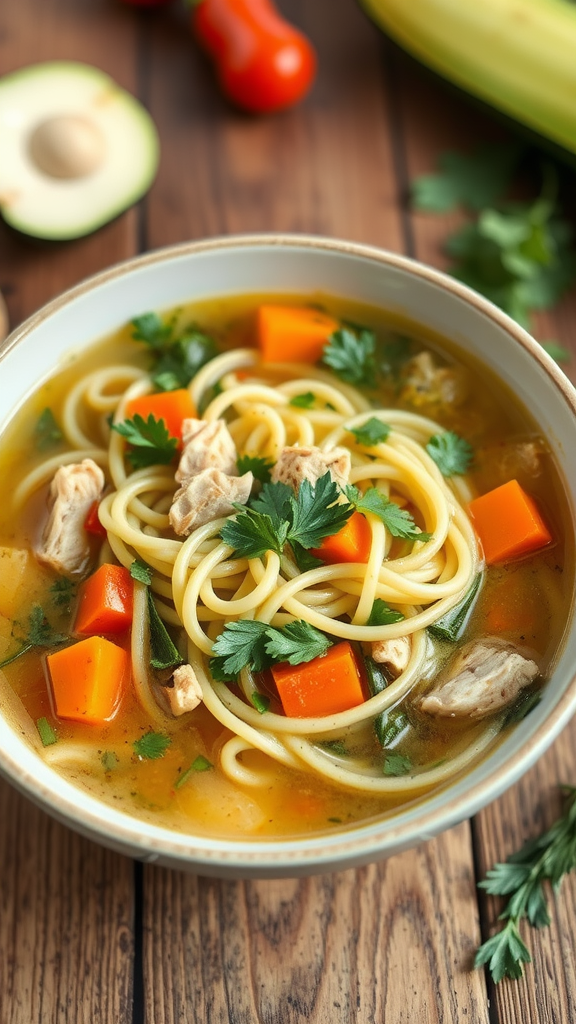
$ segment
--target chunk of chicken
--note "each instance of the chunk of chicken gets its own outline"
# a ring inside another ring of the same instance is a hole
[[[407,363],[403,373],[404,385],[402,391],[402,397],[416,405],[421,405],[429,403],[441,403],[447,405],[460,405],[465,400],[467,393],[465,371],[459,368],[448,366],[439,366],[436,362],[432,353],[425,350],[414,357]]]
[[[72,574],[83,570],[90,555],[90,545],[84,526],[85,518],[93,503],[101,498],[105,484],[104,471],[89,457],[81,462],[62,466],[57,470],[51,484],[49,499],[50,512],[40,543],[35,552],[38,559],[62,574]]]
[[[246,504],[250,495],[254,476],[249,472],[240,477],[232,477],[214,468],[208,468],[196,475],[176,492],[169,514],[169,519],[174,532],[180,535],[187,535],[195,529],[211,521],[221,517],[231,515],[234,511],[233,503]]]
[[[184,446],[175,476],[177,482],[182,485],[205,469],[214,468],[232,476],[237,476],[237,451],[227,426],[222,420],[210,421],[189,418],[183,421],[182,430]]]
[[[496,712],[515,700],[523,688],[529,685],[539,673],[537,664],[519,654],[516,650],[495,640],[490,639],[475,642],[455,660],[449,678],[436,689],[425,696],[420,703],[420,708],[427,713],[447,717],[462,717],[481,718]]]
[[[410,659],[412,648],[411,638],[407,636],[392,639],[372,642],[371,649],[371,656],[374,661],[381,664],[385,664],[394,676],[399,676],[406,668]]]
[[[193,710],[202,702],[203,698],[202,690],[193,668],[187,663],[176,668],[166,689],[167,694],[172,714],[176,717]]]
[[[281,482],[290,485],[297,492],[302,481],[306,479],[313,485],[329,471],[334,482],[343,487],[348,483],[351,465],[350,453],[346,449],[336,447],[325,452],[316,446],[307,447],[295,445],[283,448],[271,474],[272,483]]]

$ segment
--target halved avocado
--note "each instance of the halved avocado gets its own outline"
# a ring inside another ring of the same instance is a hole
[[[38,238],[63,240],[84,236],[112,219],[139,199],[151,185],[157,169],[159,154],[159,140],[153,121],[139,102],[99,69],[77,62],[47,62],[22,69],[0,78],[0,131],[2,155],[0,162],[0,209],[5,220],[19,231]]]

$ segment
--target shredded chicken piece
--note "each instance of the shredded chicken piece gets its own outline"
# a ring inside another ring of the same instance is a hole
[[[175,475],[176,481],[182,485],[205,469],[214,468],[228,475],[237,476],[237,452],[234,442],[226,425],[223,420],[209,421],[189,418],[183,421],[182,430],[184,447],[180,459],[179,465]]]
[[[101,498],[105,483],[103,471],[92,459],[85,459],[81,462],[61,466],[56,472],[50,487],[49,502],[50,511],[40,543],[35,552],[38,559],[62,574],[72,574],[81,571],[90,557],[90,545],[84,526],[85,518],[93,503]]]
[[[410,659],[412,647],[411,638],[407,636],[392,639],[372,642],[371,649],[371,655],[373,660],[378,663],[387,665],[390,670],[395,676],[399,676],[406,668]]]
[[[451,668],[451,675],[439,688],[426,695],[420,703],[420,709],[430,714],[449,717],[468,716],[472,718],[481,718],[496,712],[515,700],[522,689],[530,684],[539,673],[537,664],[521,655],[511,647],[490,639],[475,642],[459,655]]]
[[[249,472],[240,477],[232,477],[213,467],[202,471],[191,479],[175,493],[169,516],[172,529],[179,535],[187,535],[193,530],[215,519],[230,515],[234,512],[234,503],[246,504],[250,495],[254,476]]]
[[[402,392],[402,397],[416,405],[439,402],[448,405],[461,405],[467,395],[467,389],[464,371],[460,368],[448,366],[438,366],[432,353],[428,351],[422,351],[407,363],[403,373],[404,385]]]
[[[172,714],[177,717],[195,709],[203,700],[202,690],[193,668],[187,663],[176,668],[166,689],[167,694]]]
[[[271,474],[272,483],[281,482],[290,485],[297,492],[302,481],[306,479],[313,485],[329,471],[334,482],[343,487],[348,483],[351,465],[350,453],[347,449],[336,447],[325,452],[316,446],[307,447],[295,445],[283,448]]]

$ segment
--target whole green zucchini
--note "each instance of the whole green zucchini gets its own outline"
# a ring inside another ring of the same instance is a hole
[[[576,155],[576,5],[568,0],[359,0],[367,13],[399,44],[411,54],[447,79]]]

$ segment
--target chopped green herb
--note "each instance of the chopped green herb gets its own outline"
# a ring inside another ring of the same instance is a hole
[[[504,146],[500,145],[484,145],[469,157],[455,152],[446,152],[440,156],[438,162],[440,169],[439,173],[420,176],[412,184],[412,197],[414,206],[418,209],[430,212],[446,212],[461,204],[473,210],[480,210],[496,201],[507,191],[521,152],[518,146]]]
[[[381,665],[373,661],[369,656],[365,656],[364,659],[369,696],[375,696],[387,688],[390,679]],[[383,742],[383,732],[387,721],[388,715],[388,711],[383,711],[376,715],[373,720],[373,726],[377,739],[381,746],[386,746]]]
[[[541,692],[535,691],[523,693],[517,702],[508,709],[503,722],[502,729],[522,721],[542,700]]]
[[[112,429],[124,437],[128,444],[132,446],[127,453],[127,459],[135,470],[154,465],[170,463],[176,454],[177,438],[171,436],[163,419],[157,420],[151,412],[146,421],[141,415],[136,413],[132,419],[126,419],[123,423],[113,424]]]
[[[153,760],[163,757],[171,743],[171,739],[168,735],[150,730],[131,744],[138,757]]]
[[[292,488],[286,484],[279,482],[273,484],[269,483],[264,485],[260,494],[251,500],[251,507],[260,514],[267,515],[271,520],[275,530],[279,530],[283,522],[291,523],[293,492]]]
[[[542,347],[552,359],[559,363],[567,363],[571,361],[572,356],[571,352],[564,347],[553,341],[543,341],[541,343]]]
[[[135,559],[131,564],[129,569],[131,577],[137,581],[148,586],[152,583],[153,575],[153,570],[149,565],[139,559]]]
[[[147,593],[149,617],[151,664],[154,669],[166,669],[178,666],[183,663],[183,659],[173,642],[156,608],[150,588]]]
[[[374,386],[376,377],[376,369],[375,354],[376,342],[374,333],[367,329],[359,328],[356,332],[345,327],[334,332],[324,347],[322,361],[334,371],[338,377],[347,382],[355,385]]]
[[[264,714],[269,710],[270,702],[270,698],[267,696],[256,691],[255,691],[250,694],[250,699],[253,705],[259,714]]]
[[[301,572],[306,572],[319,567],[325,564],[322,559],[315,556],[296,541],[292,541],[291,544],[293,554],[297,565]]]
[[[479,948],[475,962],[476,967],[488,964],[493,981],[498,984],[505,976],[515,980],[523,975],[522,964],[530,962],[531,957],[519,934],[518,925],[525,917],[534,928],[548,927],[550,920],[545,887],[548,882],[556,893],[564,875],[576,869],[576,788],[564,787],[566,799],[563,815],[544,833],[528,841],[521,849],[487,872],[486,880],[478,884],[491,895],[507,897],[508,901],[499,919],[507,921],[504,927]]]
[[[218,355],[219,351],[213,339],[200,331],[192,329],[170,345],[157,361],[152,377],[154,383],[160,390],[174,390],[186,387],[202,367]]]
[[[60,609],[64,612],[69,612],[72,601],[76,593],[76,584],[68,578],[61,577],[54,582],[50,588],[51,599],[54,606]]]
[[[119,763],[119,759],[116,753],[112,751],[104,751],[101,757],[101,762],[106,772],[112,771],[117,767]]]
[[[252,508],[246,508],[240,505],[234,505],[238,512],[234,519],[229,519],[223,526],[220,534],[223,541],[233,549],[239,557],[251,559],[261,557],[268,551],[275,551],[278,555],[282,554],[283,549],[287,539],[289,524],[285,522],[279,524],[276,528],[270,518]]]
[[[428,632],[437,639],[455,642],[460,639],[465,629],[476,602],[483,579],[483,573],[478,573],[474,579],[465,597],[449,611],[428,628]]]
[[[224,666],[227,660],[227,658],[223,656],[217,656],[209,659],[209,666],[210,672],[214,680],[226,683],[237,683],[237,673],[233,673],[227,672]]]
[[[359,444],[367,447],[371,447],[387,440],[392,427],[375,417],[372,417],[359,427],[355,428],[349,428],[349,432],[353,434]]]
[[[237,458],[237,466],[239,474],[242,475],[251,471],[255,479],[264,484],[270,482],[271,471],[274,465],[274,463],[264,458],[255,456],[244,455]]]
[[[20,647],[16,652],[0,662],[0,669],[4,668],[29,651],[37,647],[44,648],[61,645],[70,639],[68,635],[55,631],[48,621],[42,608],[38,605],[34,605],[30,614],[28,622],[28,628]]]
[[[208,771],[214,767],[212,763],[203,755],[198,755],[186,771],[183,772],[177,779],[174,784],[175,789],[178,789],[186,783],[195,773]]]
[[[342,493],[328,471],[313,485],[306,479],[300,484],[298,495],[291,499],[292,515],[288,538],[289,542],[295,541],[305,548],[317,548],[325,537],[335,534],[344,526],[352,514],[353,508],[352,504],[338,502]]]
[[[408,719],[404,711],[400,709],[395,709],[387,713],[385,722],[382,731],[381,742],[384,747],[389,747],[404,731],[408,725]]]
[[[412,763],[410,758],[399,753],[392,752],[385,757],[383,771],[386,776],[401,776],[409,773],[412,768]]]
[[[342,823],[342,819],[338,817],[329,817],[327,820],[332,823]]]
[[[399,381],[402,367],[410,357],[412,346],[411,340],[399,335],[383,341],[378,345],[378,361],[380,373],[396,385]]]
[[[372,609],[366,624],[370,626],[378,626],[392,624],[403,620],[405,617],[402,613],[389,607],[382,599],[376,598],[373,603]]]
[[[349,500],[358,511],[371,513],[380,518],[392,536],[404,539],[423,541],[429,540],[431,535],[420,530],[407,510],[401,508],[376,488],[370,487],[363,496],[355,486],[347,486],[345,492]]]
[[[58,738],[53,728],[48,721],[46,717],[40,717],[36,723],[38,732],[42,743],[45,748],[56,743]]]
[[[309,661],[325,653],[332,643],[325,635],[306,622],[298,620],[278,629],[257,620],[240,620],[226,624],[223,631],[214,643],[213,650],[218,659],[217,669],[224,681],[237,676],[246,666],[258,673],[275,662],[288,662],[293,665]]]
[[[426,450],[445,477],[450,477],[463,474],[467,471],[473,458],[473,450],[470,444],[453,431],[447,431],[432,436],[426,446]]]
[[[317,397],[311,392],[307,392],[302,394],[296,395],[290,399],[289,404],[294,407],[307,409],[312,407]]]
[[[327,751],[338,756],[348,756],[348,751],[343,741],[338,739],[336,740],[332,740],[320,741],[319,745]]]
[[[160,352],[164,350],[172,335],[173,328],[171,324],[165,324],[156,313],[150,312],[132,319],[131,324],[133,329],[132,334],[132,338],[137,341],[141,341],[148,345],[154,352]]]
[[[47,407],[41,413],[36,423],[34,431],[35,443],[39,451],[45,451],[58,444],[63,439],[63,434],[57,422],[51,409]]]

